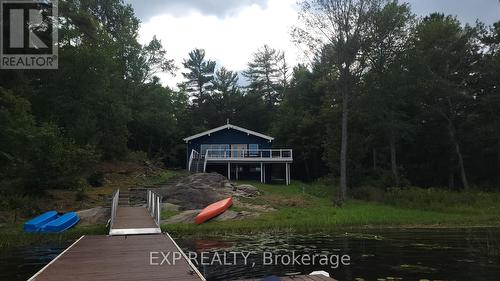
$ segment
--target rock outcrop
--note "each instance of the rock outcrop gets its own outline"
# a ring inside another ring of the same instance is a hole
[[[257,188],[251,185],[235,185],[228,180],[223,176],[217,173],[197,173],[179,179],[175,182],[160,188],[159,192],[163,197],[163,201],[180,206],[180,210],[186,210],[201,209],[212,203],[228,197],[253,197],[259,195],[259,192]]]
[[[214,173],[199,173],[190,175],[177,179],[176,181],[161,187],[158,192],[163,196],[164,210],[177,211],[180,213],[168,218],[163,219],[161,223],[193,223],[196,216],[203,208],[210,204],[228,197],[233,197],[233,207],[213,219],[213,220],[218,221],[235,220],[258,216],[263,213],[275,210],[267,205],[255,205],[241,202],[241,198],[255,197],[260,195],[259,190],[250,184],[236,185],[220,174]]]
[[[80,225],[95,225],[99,224],[103,225],[107,223],[107,222],[110,217],[110,209],[108,208],[100,207],[96,207],[90,209],[78,211],[77,214],[80,218],[79,226]]]

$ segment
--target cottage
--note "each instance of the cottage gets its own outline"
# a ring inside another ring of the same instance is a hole
[[[257,132],[233,125],[228,121],[226,125],[222,126],[188,137],[184,139],[187,145],[187,170],[191,172],[218,172],[225,175],[230,179],[259,179],[263,183],[269,183],[271,179],[273,167],[283,171],[284,179],[287,185],[290,183],[290,176],[291,172],[290,165],[293,161],[293,156],[292,149],[272,149],[272,143],[274,138]]]

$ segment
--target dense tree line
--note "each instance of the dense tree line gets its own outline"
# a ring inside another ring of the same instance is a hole
[[[75,187],[97,161],[126,159],[130,152],[141,151],[171,167],[183,167],[186,155],[182,137],[224,124],[228,118],[234,124],[273,135],[278,147],[294,148],[294,177],[303,180],[312,180],[327,176],[338,178],[340,185],[339,204],[348,196],[348,187],[364,185],[391,186],[438,186],[460,189],[495,186],[500,182],[500,54],[500,22],[491,27],[478,23],[473,26],[460,23],[455,17],[437,14],[418,19],[407,4],[396,1],[368,0],[304,0],[301,4],[300,20],[293,30],[294,41],[304,46],[312,63],[289,67],[284,52],[266,45],[255,51],[246,70],[239,73],[219,65],[200,48],[188,53],[181,66],[173,65],[158,38],[143,46],[137,40],[139,23],[131,7],[119,0],[103,1],[80,0],[60,2],[60,14],[59,71],[0,71],[0,187],[4,191],[31,191],[54,187]],[[175,90],[162,86],[155,74],[177,71],[180,67],[184,81]]]

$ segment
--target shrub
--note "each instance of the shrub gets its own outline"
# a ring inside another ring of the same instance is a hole
[[[87,195],[85,187],[81,187],[79,188],[78,188],[76,193],[75,196],[75,200],[78,201],[82,201],[88,198],[88,195]]]
[[[70,188],[78,185],[82,174],[92,166],[97,160],[97,156],[94,149],[90,146],[82,147],[78,146],[71,140],[64,137],[58,128],[51,124],[43,124],[36,135],[31,138],[31,146],[29,149],[29,154],[25,156],[28,163],[30,164],[28,169],[24,171],[26,182],[26,186],[33,188]]]
[[[385,192],[382,188],[370,186],[363,186],[361,187],[357,187],[352,189],[350,193],[352,197],[352,198],[360,200],[376,202],[383,202],[384,200]]]
[[[384,193],[384,203],[400,207],[407,208],[436,211],[457,210],[479,210],[483,209],[487,206],[495,206],[500,199],[500,193],[486,193],[475,191],[452,191],[443,189],[431,188],[426,188],[428,189],[412,187],[403,189],[399,188],[393,188]]]
[[[77,183],[81,176],[98,158],[93,147],[89,146],[79,146],[71,139],[66,137],[60,128],[53,124],[45,123],[37,125],[30,111],[30,103],[26,100],[0,88],[0,185],[1,191],[11,193],[23,189],[33,194],[40,193],[47,188],[68,188],[73,186]]]
[[[93,172],[87,179],[87,183],[93,187],[100,187],[104,185],[105,183],[105,174],[102,172]]]
[[[130,151],[127,156],[127,160],[135,163],[144,164],[144,162],[148,161],[148,157],[146,152],[142,151]]]

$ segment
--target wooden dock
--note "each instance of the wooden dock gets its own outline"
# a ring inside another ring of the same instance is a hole
[[[160,259],[151,264],[150,252],[172,253],[181,251],[168,235],[154,235],[112,236],[84,236],[78,240],[54,260],[32,277],[29,281],[57,281],[62,280],[81,281],[97,281],[118,280],[122,281],[151,280],[177,280],[182,281],[193,280],[205,280],[187,259],[180,259],[174,264],[157,265],[162,261],[160,254]]]
[[[159,226],[161,197],[148,190],[146,207],[134,207],[128,206],[128,198],[119,200],[120,196],[118,190],[113,197],[109,235],[100,235],[82,236],[53,260],[27,281],[60,281],[64,280],[79,281],[109,281],[113,280],[128,281],[146,280],[205,281],[203,276],[187,257],[168,233],[162,234]],[[285,281],[335,281],[334,279],[323,276],[291,276],[280,278]],[[256,281],[261,279],[249,279],[244,281]],[[165,258],[166,254],[170,258]]]
[[[146,208],[140,207],[119,206],[116,212],[116,217],[110,229],[110,235],[123,235],[146,234],[158,234],[162,232],[160,228],[153,219]]]
[[[83,236],[75,242],[47,265],[34,275],[28,281],[56,281],[60,280],[83,281],[95,281],[118,280],[122,281],[143,280],[155,280],[204,281],[205,279],[168,234],[162,234],[159,226],[161,197],[148,191],[147,207],[131,207],[127,204],[119,205],[119,190],[113,197],[109,235]],[[163,260],[162,254],[170,253],[170,257],[177,256],[175,263],[172,258],[162,264]]]

